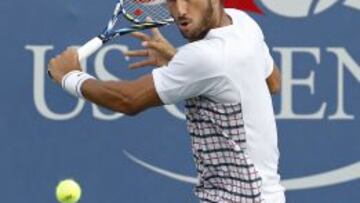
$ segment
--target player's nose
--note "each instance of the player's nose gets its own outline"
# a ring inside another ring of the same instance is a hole
[[[188,1],[186,0],[177,0],[176,3],[176,10],[178,14],[178,16],[186,16],[188,9]]]

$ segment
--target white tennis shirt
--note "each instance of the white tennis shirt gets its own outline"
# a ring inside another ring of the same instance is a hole
[[[244,126],[247,136],[247,145],[246,152],[252,160],[262,177],[262,194],[265,199],[270,199],[273,194],[283,193],[284,189],[280,184],[280,177],[278,173],[278,165],[279,153],[277,143],[277,132],[271,97],[267,86],[266,79],[273,71],[273,60],[265,43],[263,34],[256,22],[245,13],[234,9],[226,9],[227,13],[231,16],[233,23],[229,26],[213,29],[201,40],[187,44],[179,49],[177,53],[167,66],[154,69],[152,73],[157,93],[164,104],[170,104],[200,95],[219,103],[241,103],[243,111]]]

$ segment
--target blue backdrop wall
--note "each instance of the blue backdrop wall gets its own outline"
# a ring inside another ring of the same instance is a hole
[[[113,113],[70,97],[46,77],[45,68],[48,60],[70,45],[79,45],[95,35],[101,30],[113,8],[114,1],[76,0],[35,0],[31,1],[1,0],[0,5],[0,36],[1,52],[0,85],[1,89],[0,112],[0,202],[15,203],[46,203],[55,202],[54,189],[59,180],[72,177],[81,183],[83,190],[82,203],[140,203],[198,202],[192,193],[195,172],[191,154],[189,137],[186,132],[182,104],[152,109],[136,117],[129,117]],[[360,198],[360,119],[360,0],[292,0],[256,1],[265,12],[263,16],[253,16],[263,29],[275,60],[282,70],[282,93],[273,97],[278,124],[281,156],[280,170],[287,193],[288,202],[301,203],[358,203]],[[139,49],[141,44],[127,35],[104,47],[84,63],[87,71],[101,79],[133,79],[152,69],[129,71],[126,67],[135,60],[126,58],[121,53],[127,49]],[[172,26],[162,29],[165,36],[177,46],[186,43]]]

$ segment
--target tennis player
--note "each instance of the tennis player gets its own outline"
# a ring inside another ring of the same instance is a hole
[[[152,53],[150,58],[142,64],[132,65],[138,67],[152,63],[163,66],[134,81],[100,81],[86,73],[82,72],[76,50],[69,49],[50,61],[49,70],[55,82],[61,83],[63,88],[72,94],[113,110],[130,115],[134,115],[151,107],[174,103],[185,100],[185,105],[188,130],[191,136],[196,167],[199,177],[199,182],[195,189],[195,193],[203,203],[213,202],[228,203],[247,203],[252,202],[285,203],[284,189],[280,184],[280,176],[278,172],[279,151],[277,145],[277,133],[270,92],[276,91],[279,86],[278,73],[259,27],[249,16],[242,12],[234,10],[225,11],[222,0],[168,0],[167,3],[181,33],[191,42],[175,51],[172,49],[164,54],[154,48],[145,49],[144,55]],[[154,42],[144,39],[147,45]]]

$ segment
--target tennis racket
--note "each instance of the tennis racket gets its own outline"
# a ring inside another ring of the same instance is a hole
[[[166,0],[119,0],[116,4],[115,9],[112,16],[103,32],[99,35],[86,43],[77,50],[78,54],[79,60],[81,60],[89,56],[99,49],[102,45],[111,40],[115,38],[135,31],[139,31],[151,28],[164,26],[173,23],[174,21],[169,12],[166,6]],[[117,29],[115,27],[116,23],[121,16],[125,17],[124,18],[132,23],[132,25],[128,27]]]

